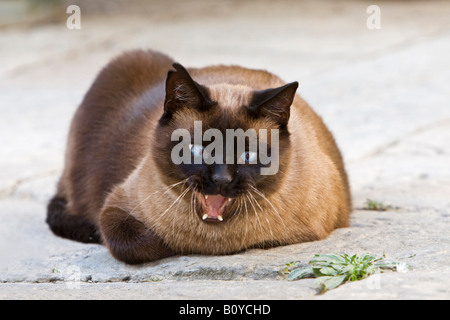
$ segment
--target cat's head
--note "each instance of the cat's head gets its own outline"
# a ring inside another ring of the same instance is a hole
[[[285,173],[290,151],[289,133],[287,126],[290,115],[290,109],[299,83],[295,82],[276,88],[268,88],[256,91],[247,86],[222,83],[206,86],[195,82],[186,69],[178,64],[174,64],[175,71],[169,71],[166,82],[166,96],[164,106],[164,113],[160,119],[156,132],[154,147],[152,154],[167,186],[178,193],[181,200],[189,202],[192,210],[205,222],[224,222],[258,205],[257,200],[268,196],[278,189]]]

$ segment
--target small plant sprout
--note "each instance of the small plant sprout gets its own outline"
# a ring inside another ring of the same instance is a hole
[[[283,274],[287,274],[294,270],[294,269],[299,267],[299,261],[291,261],[293,262],[286,263],[285,266],[282,271]]]
[[[319,293],[323,293],[327,291],[335,288],[347,282],[361,280],[366,278],[374,274],[381,273],[385,270],[392,270],[402,272],[406,272],[410,267],[404,263],[388,262],[384,261],[385,257],[384,255],[380,257],[375,255],[367,254],[359,255],[355,254],[351,256],[347,254],[334,253],[336,254],[317,254],[309,262],[309,266],[302,267],[298,264],[294,265],[290,264],[283,270],[287,275],[287,280],[298,280],[306,278],[317,278],[318,289]]]
[[[383,203],[384,202],[368,199],[367,199],[365,203],[365,205],[364,209],[366,210],[381,211],[385,211],[391,208],[392,207]]]

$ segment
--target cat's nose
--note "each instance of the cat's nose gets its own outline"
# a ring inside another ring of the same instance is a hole
[[[232,180],[232,176],[228,171],[227,165],[222,164],[224,165],[216,165],[212,178],[213,181],[220,190],[228,185]]]

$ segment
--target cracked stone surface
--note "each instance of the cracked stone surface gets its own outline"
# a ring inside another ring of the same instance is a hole
[[[219,1],[190,0],[176,6],[150,0],[141,10],[121,8],[118,0],[105,15],[102,8],[83,7],[89,2],[79,1],[82,12],[82,30],[70,31],[65,27],[65,10],[57,23],[6,27],[0,29],[0,278],[0,299],[365,299],[450,299],[450,110],[449,105],[450,67],[450,1],[380,2],[382,30],[368,30],[366,25],[368,1],[283,1],[279,2]],[[132,48],[153,48],[167,53],[188,67],[222,63],[267,69],[290,81],[299,80],[299,92],[323,118],[335,136],[344,156],[352,187],[354,210],[350,228],[336,230],[325,240],[263,250],[252,250],[229,256],[178,256],[139,266],[128,266],[114,260],[103,246],[81,244],[53,236],[44,222],[46,202],[52,195],[62,167],[67,131],[73,113],[98,71],[113,56]],[[409,264],[414,268],[406,273],[389,272],[357,282],[346,284],[323,295],[316,295],[314,280],[286,281],[280,272],[285,263],[296,260],[306,264],[316,253],[332,252],[385,254],[390,259]],[[367,198],[391,205],[389,210],[381,212],[364,210]]]

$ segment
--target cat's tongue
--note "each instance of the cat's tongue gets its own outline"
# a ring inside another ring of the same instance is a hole
[[[223,212],[228,200],[228,199],[220,195],[205,195],[204,197],[205,201],[203,210],[203,214],[202,219],[207,221],[214,220],[222,221],[223,219]]]
[[[209,217],[216,217],[222,213],[221,207],[222,207],[226,200],[226,198],[220,195],[207,195],[206,197],[205,195],[205,200],[207,207],[207,213]]]

